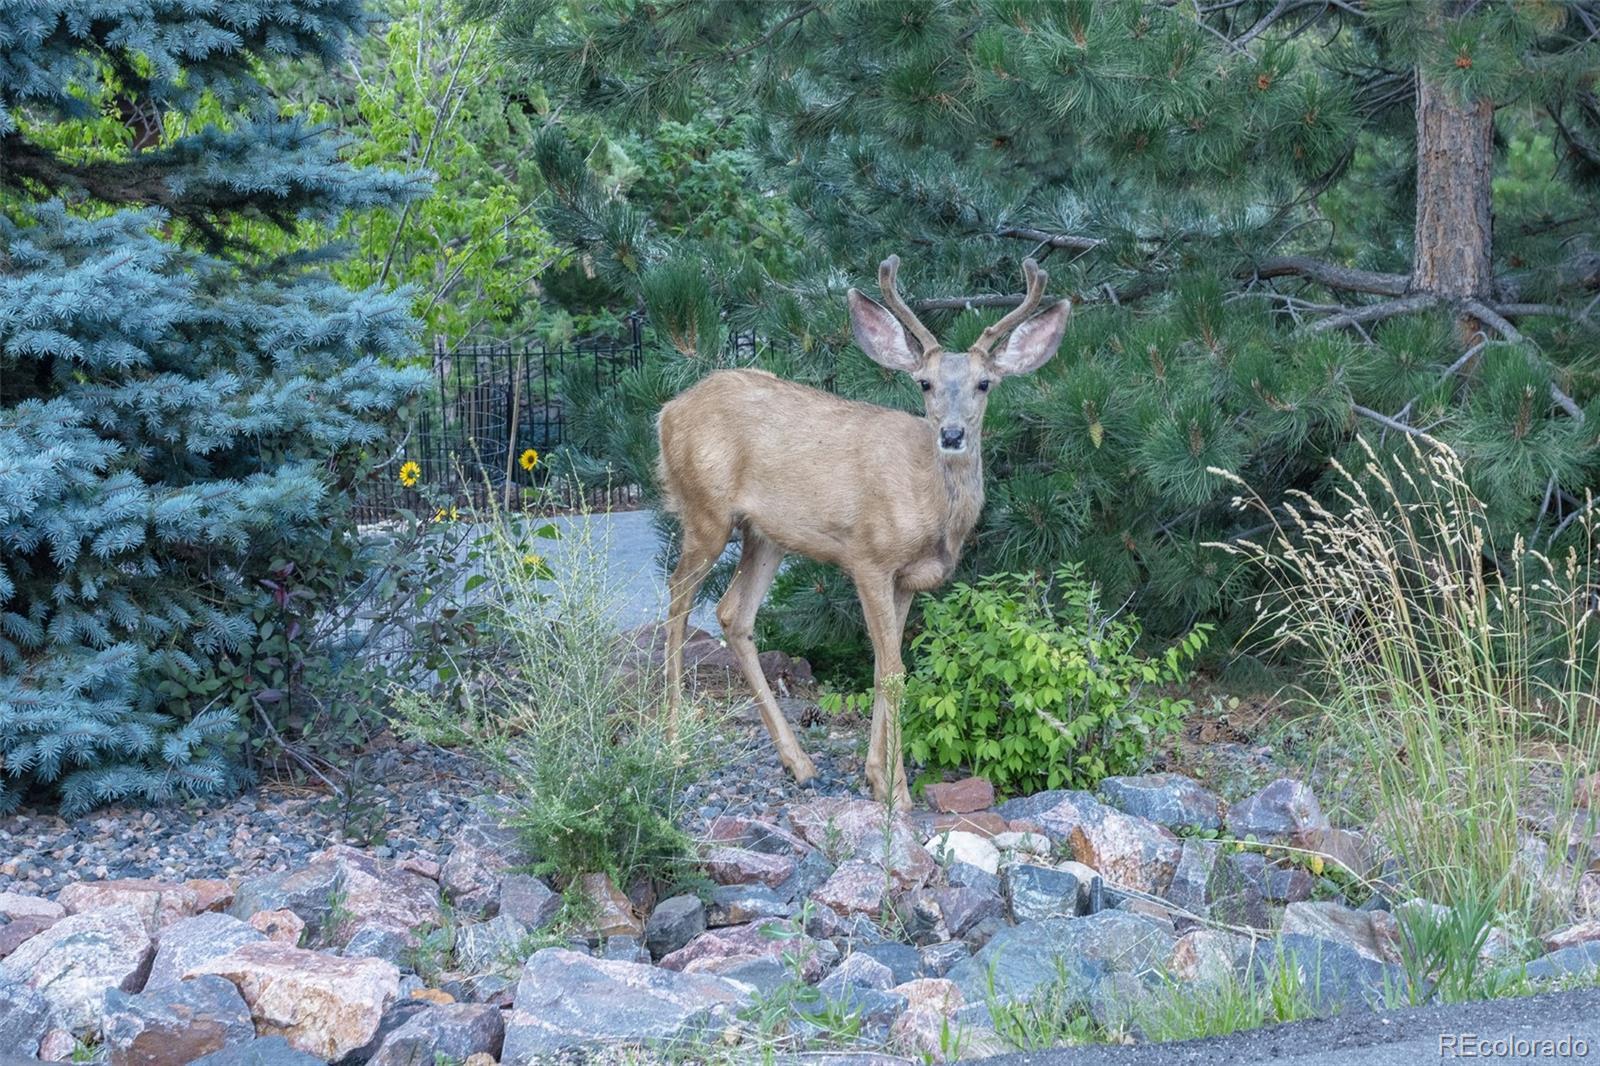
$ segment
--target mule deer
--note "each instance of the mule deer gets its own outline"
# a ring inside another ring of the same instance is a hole
[[[753,637],[753,621],[786,553],[838,565],[854,580],[875,655],[875,686],[866,775],[879,801],[910,802],[898,742],[898,706],[891,707],[883,681],[902,672],[901,640],[912,595],[940,586],[953,571],[984,503],[980,426],[993,382],[1039,369],[1059,347],[1070,312],[1070,301],[1061,300],[1035,316],[1048,276],[1031,258],[1023,264],[1028,289],[1022,304],[985,330],[967,352],[946,352],[897,292],[898,256],[880,265],[879,284],[888,309],[852,288],[848,300],[854,337],[865,353],[883,367],[912,375],[924,393],[924,417],[844,399],[749,368],[714,372],[664,405],[658,419],[661,485],[682,526],[682,555],[671,579],[666,641],[669,722],[675,726],[680,706],[685,625],[694,597],[737,526],[743,537],[735,576],[717,606],[717,616],[784,765],[802,785],[816,774],[763,678]]]

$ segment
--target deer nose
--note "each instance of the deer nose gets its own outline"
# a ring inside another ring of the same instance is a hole
[[[940,444],[942,448],[953,450],[960,448],[965,440],[965,427],[953,427],[947,426],[940,429]]]

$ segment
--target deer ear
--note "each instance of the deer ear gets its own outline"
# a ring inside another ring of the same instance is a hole
[[[856,342],[871,359],[888,369],[910,372],[917,368],[921,361],[912,351],[904,329],[892,314],[880,304],[851,287],[847,295],[853,334]]]
[[[1071,301],[1064,299],[1017,326],[1010,335],[1003,350],[990,360],[992,369],[1004,377],[1031,373],[1045,364],[1056,352],[1062,339],[1071,311]]]

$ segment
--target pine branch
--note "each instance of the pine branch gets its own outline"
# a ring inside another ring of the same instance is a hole
[[[1399,299],[1355,307],[1344,313],[1314,322],[1308,328],[1308,332],[1320,332],[1365,324],[1432,307],[1439,302],[1436,296],[1426,293],[1416,293]]]
[[[1383,273],[1352,268],[1305,256],[1285,256],[1266,259],[1235,275],[1242,278],[1267,279],[1284,276],[1301,276],[1333,289],[1382,295],[1403,296],[1408,292],[1410,281],[1407,275]]]
[[[1527,340],[1510,322],[1489,307],[1476,300],[1467,300],[1462,303],[1463,309],[1500,333],[1505,339],[1514,343],[1523,343]],[[1549,383],[1549,393],[1553,402],[1577,422],[1581,423],[1586,419],[1581,407],[1553,381]]]
[[[1427,439],[1427,434],[1422,430],[1359,404],[1351,403],[1352,411],[1360,416],[1378,423],[1386,428],[1409,435]]]
[[[1595,508],[1596,504],[1600,502],[1600,497],[1591,497],[1583,506],[1575,510],[1564,518],[1554,529],[1547,540],[1547,547],[1553,544],[1565,529],[1576,520]]]
[[[1501,316],[1509,317],[1540,316],[1561,317],[1576,320],[1580,318],[1577,312],[1563,306],[1537,303],[1506,303],[1492,305],[1492,309]]]
[[[1509,342],[1520,344],[1527,340],[1508,320],[1488,306],[1477,300],[1469,299],[1462,301],[1461,308],[1498,332]]]
[[[725,54],[720,57],[723,62],[733,61],[761,48],[772,40],[788,26],[804,18],[820,8],[821,3],[811,3],[781,20],[766,33],[755,41]]]
[[[909,304],[915,311],[968,310],[1014,308],[1024,302],[1025,294],[983,294],[979,295],[933,298],[913,301]],[[1144,277],[1119,290],[1108,285],[1098,286],[1093,292],[1105,294],[1074,297],[1074,305],[1101,303],[1118,304],[1139,299],[1164,289],[1164,281],[1159,277]]]
[[[1079,251],[1089,251],[1097,248],[1107,243],[1104,239],[1085,237],[1068,234],[1059,234],[1028,227],[1005,227],[995,231],[998,237],[1027,240],[1051,247]]]

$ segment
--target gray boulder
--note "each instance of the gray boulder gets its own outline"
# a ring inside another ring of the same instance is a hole
[[[367,922],[356,927],[339,953],[346,957],[380,959],[399,966],[411,947],[413,938],[407,931],[383,924]]]
[[[532,863],[532,856],[523,848],[518,832],[502,824],[502,812],[480,810],[457,832],[455,844],[441,869],[440,884],[458,913],[468,916],[493,914],[498,903],[502,879],[514,867]]]
[[[247,1044],[224,1048],[193,1060],[190,1066],[325,1066],[320,1059],[290,1047],[283,1037],[273,1036],[254,1040]]]
[[[1213,872],[1221,856],[1221,847],[1215,840],[1187,839],[1182,842],[1182,849],[1172,882],[1165,897],[1177,907],[1198,917],[1206,917],[1209,913],[1208,887]]]
[[[855,945],[854,952],[872,959],[886,966],[892,973],[895,986],[915,979],[919,974],[922,959],[918,950],[908,945],[893,941]]]
[[[305,867],[246,879],[239,887],[228,913],[245,920],[261,911],[288,909],[305,922],[307,936],[332,941],[343,947],[362,926],[381,926],[402,932],[410,945],[416,942],[413,931],[421,926],[442,922],[438,883],[396,864],[348,846],[335,845],[321,851]],[[347,918],[336,928],[329,927],[336,900]]]
[[[217,976],[205,975],[190,980],[163,983],[136,995],[113,989],[105,993],[102,1033],[111,1066],[181,1066],[211,1053],[254,1041],[256,1034],[249,1009],[233,983]]]
[[[1004,867],[1002,879],[1007,907],[1013,921],[1019,923],[1054,917],[1069,917],[1077,915],[1081,885],[1078,878],[1065,870],[1019,863]]]
[[[1219,797],[1190,778],[1174,772],[1143,775],[1110,777],[1100,781],[1099,790],[1110,804],[1126,813],[1142,817],[1173,830],[1193,829],[1218,830],[1222,825]]]
[[[707,928],[707,917],[705,905],[697,896],[686,894],[667,899],[658,904],[645,925],[645,944],[654,959],[659,959],[681,948]]]
[[[1527,963],[1525,967],[1526,976],[1533,980],[1552,980],[1574,976],[1592,980],[1600,971],[1600,941],[1590,941],[1550,952]]]
[[[717,969],[717,976],[749,986],[759,996],[769,996],[795,981],[793,969],[782,960],[771,956],[739,959]]]
[[[974,889],[999,895],[1001,891],[1000,879],[997,875],[981,868],[967,863],[952,862],[946,871],[946,880],[952,886]]]
[[[1010,810],[1018,810],[1021,819],[1039,828],[1053,843],[1070,845],[1074,858],[1099,872],[1112,883],[1151,894],[1163,894],[1170,885],[1181,853],[1181,844],[1171,831],[1148,819],[1126,813],[1104,803],[1087,791],[1053,791],[1007,802],[1001,813],[1010,820],[1019,820]]]
[[[1271,924],[1263,889],[1267,866],[1264,856],[1254,852],[1232,852],[1222,854],[1211,870],[1206,889],[1206,906],[1211,917],[1229,924],[1265,928]]]
[[[514,918],[532,930],[541,930],[554,921],[562,906],[562,897],[537,877],[523,873],[506,873],[501,877],[497,898],[498,902],[497,913]]]
[[[921,964],[918,974],[923,977],[944,977],[952,967],[970,956],[970,952],[965,944],[959,940],[927,946],[920,951]]]
[[[37,1051],[38,1045],[50,1028],[50,1005],[38,991],[21,981],[0,979],[0,1048],[15,1052],[25,1057],[32,1057]]]
[[[203,913],[174,923],[160,932],[146,985],[146,990],[179,982],[189,970],[229,954],[240,945],[267,939],[262,933],[235,917],[221,913]]]
[[[518,968],[525,959],[517,957],[520,948],[529,934],[528,926],[503,912],[486,921],[460,926],[456,931],[455,955],[458,967],[470,974],[478,975]]]
[[[784,918],[790,916],[794,909],[788,898],[773,889],[760,884],[736,884],[711,888],[711,903],[706,920],[708,926],[714,928],[741,924],[769,918]]]
[[[750,1002],[750,986],[716,976],[680,972],[633,963],[599,960],[558,947],[538,951],[524,966],[514,997],[514,1009],[507,1025],[501,1059],[504,1066],[523,1066],[543,1056],[612,1043],[656,1043],[678,1041],[718,1027]]]
[[[75,1033],[97,1032],[104,994],[111,989],[134,991],[143,987],[154,950],[142,916],[132,908],[124,905],[69,916],[23,943],[15,952],[0,962],[0,985],[19,983],[34,988],[49,1006],[50,1028]]]
[[[1254,795],[1232,806],[1227,817],[1227,826],[1233,837],[1271,843],[1286,843],[1301,847],[1314,846],[1321,842],[1323,832],[1331,827],[1311,789],[1299,781],[1280,777]]]
[[[1405,1000],[1406,977],[1402,967],[1371,958],[1345,943],[1289,932],[1260,947],[1254,959],[1253,976],[1258,987],[1268,987],[1279,981],[1284,968],[1297,972],[1301,989],[1312,1009],[1324,1015],[1364,1008],[1381,1008]]]
[[[893,971],[887,966],[867,954],[853,953],[844,958],[837,967],[820,981],[816,987],[824,997],[841,998],[848,987],[860,987],[881,990],[887,990],[896,984]]]
[[[1107,910],[1079,918],[1051,918],[1002,929],[973,957],[954,966],[946,976],[960,988],[967,1003],[982,1003],[987,999],[991,970],[996,994],[1007,999],[1023,999],[1054,984],[1061,976],[1085,995],[1103,974],[1117,972],[1142,976],[1161,972],[1172,954],[1175,938],[1150,918],[1124,911]]]
[[[340,873],[334,864],[314,864],[306,867],[247,878],[240,884],[227,912],[231,916],[247,922],[253,914],[264,911],[289,910],[306,923],[306,938],[318,936],[332,913],[332,904],[339,890]]]
[[[387,1036],[370,1062],[370,1066],[435,1066],[439,1061],[463,1062],[473,1054],[485,1054],[498,1058],[502,1050],[505,1028],[500,1009],[484,1004],[453,1004],[433,1007],[417,1014]]]

